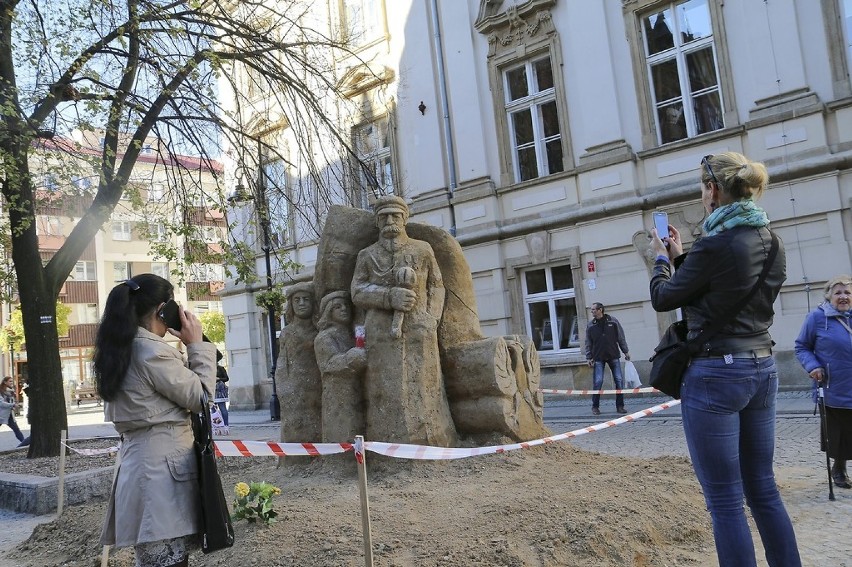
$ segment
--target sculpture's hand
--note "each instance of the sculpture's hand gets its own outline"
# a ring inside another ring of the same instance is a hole
[[[407,312],[414,308],[416,300],[416,294],[413,290],[402,287],[393,287],[390,291],[390,303],[393,310]]]
[[[360,370],[366,367],[367,361],[366,350],[363,348],[355,347],[348,350],[346,354],[347,365],[349,369]]]

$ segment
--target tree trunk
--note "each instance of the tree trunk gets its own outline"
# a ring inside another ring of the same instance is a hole
[[[28,458],[59,456],[61,431],[67,428],[67,417],[63,389],[56,317],[56,303],[59,285],[47,278],[40,256],[34,209],[35,194],[29,172],[26,148],[16,143],[6,157],[13,163],[11,170],[19,173],[7,178],[4,190],[8,202],[10,194],[16,197],[9,208],[10,225],[12,236],[12,257],[18,283],[18,290],[24,327],[28,369],[28,421],[31,426],[31,439],[28,454]]]

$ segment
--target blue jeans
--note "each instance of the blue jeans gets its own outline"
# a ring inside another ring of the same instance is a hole
[[[726,567],[755,567],[756,563],[754,546],[744,510],[743,497],[749,506],[761,537],[769,567],[801,566],[794,530],[777,488],[773,468],[778,377],[774,357],[755,359],[733,359],[732,364],[726,364],[721,357],[694,359],[685,374],[681,393],[683,426],[692,463],[711,515],[719,564]]]
[[[221,414],[223,419],[223,423],[225,426],[229,426],[229,420],[228,413],[227,402],[217,402]]]
[[[19,442],[23,442],[25,438],[18,426],[15,419],[13,415],[10,414],[8,419],[7,424],[13,431],[15,435]]]
[[[604,377],[604,371],[605,365],[608,365],[612,374],[614,383],[616,389],[622,389],[624,383],[621,366],[619,358],[608,360],[594,362],[593,383],[593,389],[598,390],[602,389]],[[616,394],[616,407],[620,408],[624,407],[624,398],[623,394]],[[592,394],[592,408],[599,408],[600,400],[600,395]]]

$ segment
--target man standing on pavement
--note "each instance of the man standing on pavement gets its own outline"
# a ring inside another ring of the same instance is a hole
[[[619,353],[623,352],[626,360],[631,360],[622,326],[614,317],[605,314],[604,304],[595,302],[590,310],[593,316],[586,329],[585,354],[589,366],[593,368],[593,390],[602,390],[605,364],[609,366],[616,389],[622,389],[624,385]],[[600,394],[592,394],[592,412],[595,416],[600,414]],[[616,394],[616,412],[623,414],[627,412],[624,406],[624,394]]]

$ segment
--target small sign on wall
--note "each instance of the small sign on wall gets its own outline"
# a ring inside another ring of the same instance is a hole
[[[587,264],[587,269],[588,273],[594,273],[595,271],[595,262],[593,261],[588,261]]]
[[[596,280],[593,278],[587,280],[588,289],[591,290],[597,289],[596,288]]]

